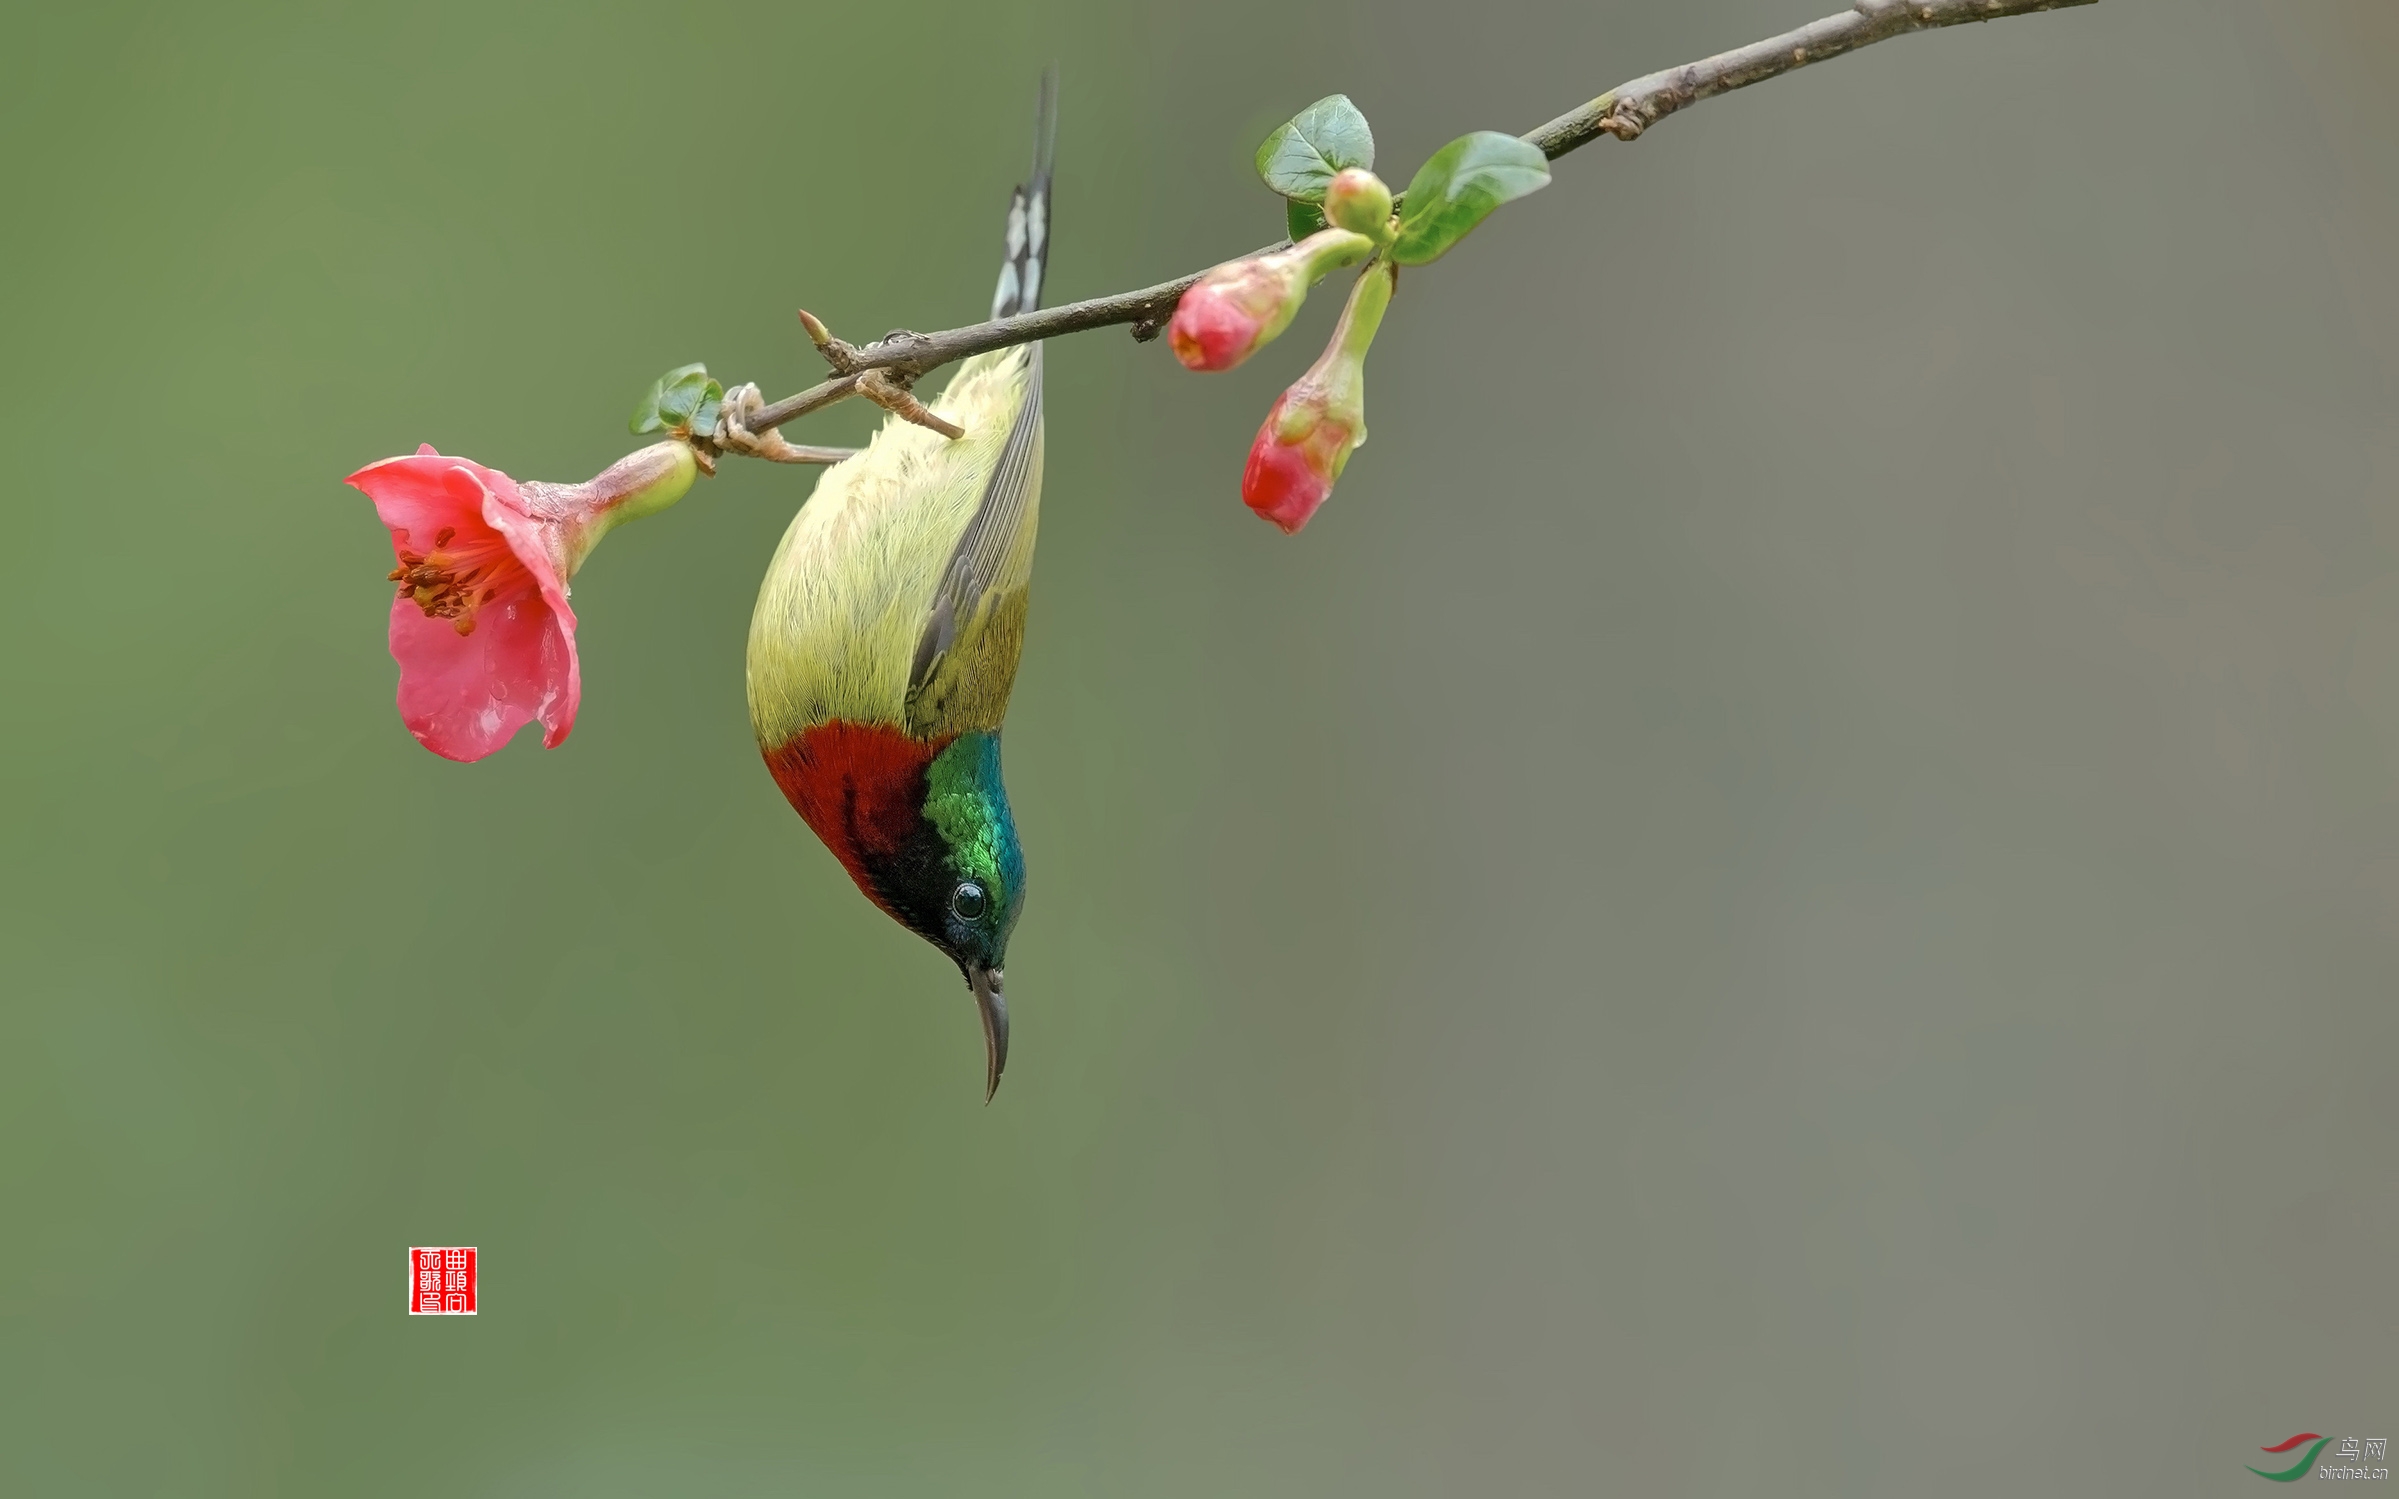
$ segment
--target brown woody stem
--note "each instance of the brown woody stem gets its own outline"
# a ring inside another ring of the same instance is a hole
[[[1914,32],[2096,3],[2092,0],[1859,0],[1851,9],[1747,46],[1629,81],[1522,136],[1554,160],[1604,135],[1631,142],[1664,117],[1693,104],[1888,39]],[[907,381],[970,355],[1098,328],[1129,324],[1136,341],[1148,341],[1161,332],[1181,297],[1204,269],[1149,287],[929,334],[902,330],[860,347],[834,340],[813,317],[801,316],[836,378],[746,414],[753,430],[765,431],[850,395],[864,372],[886,370]]]

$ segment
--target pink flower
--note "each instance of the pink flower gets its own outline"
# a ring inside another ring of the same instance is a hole
[[[1234,368],[1285,330],[1304,302],[1309,287],[1336,266],[1353,263],[1373,250],[1373,240],[1344,230],[1330,228],[1283,250],[1227,263],[1207,272],[1184,293],[1169,324],[1169,342],[1179,361],[1194,371],[1214,372]]]
[[[1379,261],[1361,275],[1323,356],[1278,398],[1255,437],[1242,480],[1242,500],[1254,511],[1289,534],[1300,530],[1330,495],[1352,452],[1366,441],[1363,363],[1395,285],[1395,267]]]
[[[604,533],[622,520],[664,508],[688,489],[696,465],[688,445],[672,440],[631,455],[585,485],[517,484],[502,472],[422,446],[415,455],[384,460],[350,475],[347,482],[370,496],[390,534],[397,565],[387,577],[399,586],[389,617],[388,648],[401,670],[397,701],[404,724],[427,749],[452,760],[475,761],[500,749],[526,722],[541,721],[544,747],[555,747],[568,737],[579,704],[580,672],[566,582]]]

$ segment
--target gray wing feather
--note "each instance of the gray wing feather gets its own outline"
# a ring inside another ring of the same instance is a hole
[[[912,663],[908,692],[912,698],[921,691],[996,584],[1017,535],[1034,488],[1035,456],[1042,432],[1042,347],[1030,346],[1026,393],[975,514],[952,551]]]

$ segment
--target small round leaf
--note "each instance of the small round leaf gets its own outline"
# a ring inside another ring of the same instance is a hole
[[[1399,265],[1420,265],[1438,259],[1502,204],[1546,186],[1550,180],[1546,158],[1539,149],[1512,135],[1480,130],[1449,143],[1428,160],[1411,181],[1402,204],[1400,233],[1390,254]]]
[[[717,383],[707,378],[705,364],[691,364],[671,370],[657,379],[637,404],[629,421],[630,430],[637,435],[663,431],[688,423],[700,404],[706,391]],[[713,410],[709,419],[713,425]]]
[[[1375,147],[1367,120],[1345,95],[1337,94],[1315,102],[1270,134],[1258,149],[1254,160],[1258,173],[1270,188],[1287,198],[1309,203],[1320,202],[1333,175],[1346,167],[1371,168]]]

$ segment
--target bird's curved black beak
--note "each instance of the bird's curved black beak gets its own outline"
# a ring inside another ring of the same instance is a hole
[[[1003,993],[1003,970],[996,967],[987,969],[969,964],[965,973],[977,1004],[987,1045],[987,1103],[994,1097],[1005,1065],[1008,1049],[1009,1021]]]

